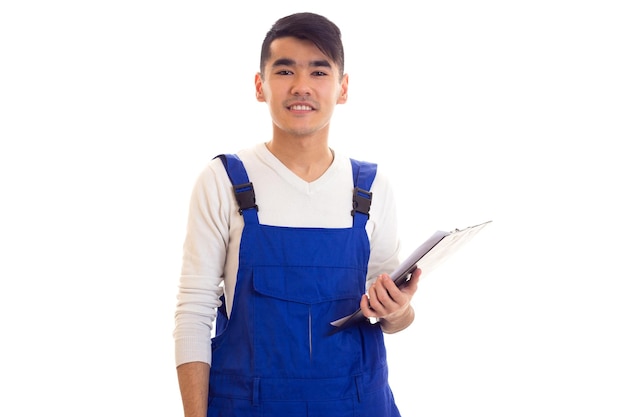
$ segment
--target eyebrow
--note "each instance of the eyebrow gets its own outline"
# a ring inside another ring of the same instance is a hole
[[[272,67],[287,66],[296,66],[295,60],[287,58],[278,58],[272,65]],[[326,60],[315,60],[309,62],[309,67],[324,67],[331,68],[330,62]]]

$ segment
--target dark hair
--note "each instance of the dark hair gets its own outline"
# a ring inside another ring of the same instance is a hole
[[[305,12],[290,15],[277,20],[272,27],[267,33],[262,45],[260,61],[260,70],[261,76],[264,76],[264,67],[270,55],[270,46],[273,41],[279,38],[288,37],[294,37],[303,40],[311,41],[318,49],[332,60],[338,66],[340,78],[343,76],[344,68],[344,52],[340,29],[332,22],[325,17],[314,13]]]

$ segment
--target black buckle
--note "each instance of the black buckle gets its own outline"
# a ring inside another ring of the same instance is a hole
[[[255,195],[252,183],[248,181],[248,183],[238,185],[234,185],[235,198],[239,206],[239,213],[242,214],[244,210],[248,209],[253,208],[258,211],[258,207],[255,203]]]
[[[369,220],[369,212],[371,204],[372,198],[372,193],[359,187],[355,187],[353,191],[353,209],[351,212],[352,216],[354,216],[356,211],[357,212],[367,215]]]

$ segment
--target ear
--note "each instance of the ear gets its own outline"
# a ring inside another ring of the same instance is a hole
[[[255,78],[255,85],[256,97],[257,101],[261,102],[265,102],[265,99],[263,91],[263,81],[261,77],[260,73],[256,73]]]
[[[344,75],[340,83],[340,92],[339,96],[337,100],[337,104],[343,104],[347,102],[348,96],[348,84],[349,78],[347,74],[344,74]]]

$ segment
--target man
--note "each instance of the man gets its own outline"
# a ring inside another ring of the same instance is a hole
[[[372,165],[335,154],[328,142],[330,122],[335,106],[347,102],[348,77],[344,72],[344,56],[340,30],[325,17],[310,13],[299,13],[277,20],[262,44],[260,71],[255,78],[257,101],[267,103],[274,129],[270,140],[232,155],[215,157],[200,176],[192,194],[176,315],[175,340],[178,378],[186,417],[223,416],[400,416],[388,384],[383,332],[392,333],[406,328],[415,318],[410,301],[417,288],[419,269],[406,286],[399,290],[386,273],[398,266],[398,245],[394,196],[385,177]],[[367,321],[334,333],[331,323],[360,307],[367,318],[375,318],[375,325]],[[212,324],[217,315],[216,336],[211,340]]]

